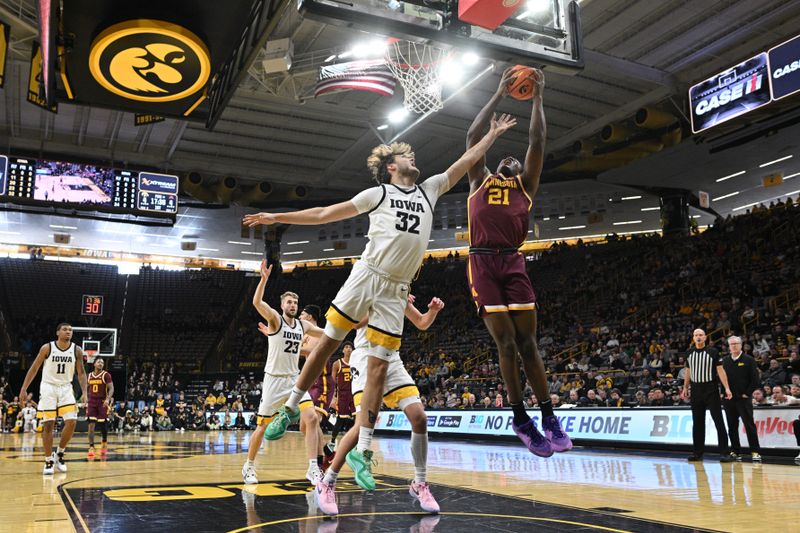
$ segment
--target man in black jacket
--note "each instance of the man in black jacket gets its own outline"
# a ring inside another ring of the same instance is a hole
[[[728,377],[732,398],[724,401],[729,435],[732,449],[731,456],[737,460],[741,460],[741,446],[738,432],[740,417],[745,428],[753,462],[760,462],[761,458],[757,430],[754,422],[752,398],[753,391],[759,388],[759,372],[755,360],[749,355],[742,353],[742,341],[738,336],[733,336],[728,339],[730,354],[723,359],[723,367]]]

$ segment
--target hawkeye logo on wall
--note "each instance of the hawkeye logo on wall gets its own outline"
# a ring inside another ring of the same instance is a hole
[[[139,19],[116,24],[101,32],[93,41],[89,56],[89,69],[96,81],[107,90],[123,98],[143,102],[162,103],[176,101],[193,95],[204,89],[210,75],[211,65],[209,52],[205,44],[197,35],[183,27],[159,20]]]

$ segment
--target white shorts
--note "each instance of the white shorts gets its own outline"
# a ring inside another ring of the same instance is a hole
[[[341,341],[364,317],[370,316],[366,336],[370,344],[371,354],[389,360],[393,352],[400,348],[409,288],[408,283],[392,279],[359,260],[354,267],[349,277],[337,294],[326,314],[327,323],[324,331],[328,337]]]
[[[388,359],[389,365],[383,387],[383,402],[388,407],[394,409],[403,409],[411,404],[421,402],[419,391],[410,375],[404,366],[398,352],[395,351],[392,357]],[[352,352],[349,365],[350,365],[352,380],[351,385],[356,412],[360,412],[360,400],[366,383],[368,360],[370,356],[366,349],[357,349]]]
[[[269,421],[269,419],[277,413],[279,408],[284,405],[290,394],[297,380],[297,376],[282,376],[265,374],[262,384],[262,394],[257,415],[257,423],[260,425]],[[308,391],[303,396],[300,403],[300,410],[314,406]]]
[[[40,397],[38,409],[42,414],[43,421],[55,420],[60,415],[64,420],[77,419],[77,407],[71,383],[58,385],[46,383],[41,383],[40,388]]]

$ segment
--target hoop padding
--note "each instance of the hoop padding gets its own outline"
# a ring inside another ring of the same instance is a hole
[[[386,62],[395,77],[404,89],[404,96],[403,105],[408,111],[421,114],[438,111],[443,108],[442,97],[442,87],[440,79],[440,65],[447,55],[447,51],[442,48],[429,44],[400,40],[389,45],[386,50]]]

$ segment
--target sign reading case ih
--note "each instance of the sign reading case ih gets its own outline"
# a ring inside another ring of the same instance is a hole
[[[775,100],[781,99],[800,91],[800,36],[798,36],[773,48],[768,51],[770,76],[771,80],[772,99]]]
[[[691,110],[692,133],[697,133],[742,115],[767,104],[771,101],[769,82],[767,54],[761,53],[691,87],[689,91]]]

